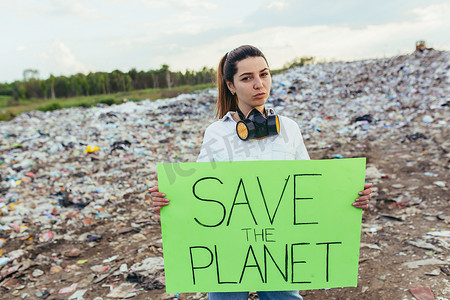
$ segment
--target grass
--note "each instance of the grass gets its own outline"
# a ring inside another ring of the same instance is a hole
[[[125,98],[129,101],[139,101],[147,99],[153,100],[165,98],[172,98],[184,93],[190,93],[209,88],[215,87],[215,84],[201,84],[199,85],[188,85],[171,88],[138,90],[126,92],[121,92],[113,94],[108,94],[88,96],[82,96],[69,98],[43,99],[37,99],[15,100],[9,96],[4,96],[0,95],[0,121],[8,121],[23,112],[36,110],[47,111],[64,108],[77,107],[90,107],[95,106],[101,103],[109,105],[122,103]]]

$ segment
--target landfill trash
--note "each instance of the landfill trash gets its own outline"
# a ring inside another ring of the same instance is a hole
[[[432,172],[425,172],[424,175],[427,176],[437,177],[438,175]]]
[[[33,277],[38,277],[43,275],[44,273],[45,272],[39,269],[35,269],[32,274]]]
[[[441,272],[447,276],[450,276],[450,267],[448,266],[441,266],[440,268]]]
[[[417,132],[415,133],[406,135],[406,138],[411,141],[415,141],[421,139],[427,139],[427,136],[422,133],[417,133]]]
[[[126,277],[126,280],[132,282],[138,283],[140,287],[141,287],[147,290],[159,289],[163,289],[165,286],[165,281],[164,277],[160,274],[158,274],[155,276],[146,276],[141,273],[134,272],[130,272]]]
[[[7,257],[0,257],[0,266],[2,265],[6,265],[11,259]]]
[[[382,178],[383,174],[374,166],[368,166],[366,170],[366,178],[369,179],[377,179]]]
[[[128,150],[131,145],[131,143],[127,140],[123,140],[125,141],[117,141],[112,144],[109,152],[111,155],[114,151],[119,150]]]
[[[93,146],[89,145],[90,146],[87,146],[84,152],[87,153],[92,153],[100,150],[101,149],[97,146]]]
[[[50,231],[48,231],[44,233],[39,237],[39,241],[42,242],[47,242],[53,239],[54,237],[53,233]]]
[[[403,216],[401,216],[387,215],[383,214],[376,218],[379,219],[390,221],[397,221],[401,222],[405,220],[404,219]]]
[[[360,243],[360,248],[362,248],[366,247],[370,249],[379,250],[381,250],[381,247],[375,244]]]
[[[107,271],[110,267],[107,265],[96,265],[89,268],[94,272],[99,273]]]
[[[356,118],[354,122],[366,122],[371,123],[373,120],[372,116],[368,114],[366,114],[362,116]]]
[[[157,272],[163,270],[164,266],[164,262],[162,257],[148,257],[142,261],[135,264],[130,267],[131,270],[138,273],[142,273],[145,275]]]
[[[409,288],[409,290],[414,297],[418,300],[435,300],[435,299],[434,295],[429,286],[413,286]]]
[[[442,250],[432,244],[422,241],[408,241],[408,243],[414,246],[425,249],[437,251],[435,252],[442,252]]]
[[[120,298],[124,299],[129,298],[136,295],[135,284],[129,283],[122,283],[118,286],[113,288],[107,296],[109,298]]]
[[[74,293],[67,299],[71,300],[82,300],[86,299],[82,296],[87,292],[87,289],[81,289],[83,290],[78,290]]]
[[[50,274],[55,274],[60,272],[64,270],[63,269],[61,266],[55,265],[57,266],[52,266],[50,269]]]
[[[436,181],[432,183],[434,183],[434,184],[440,187],[445,188],[446,184],[444,181]]]
[[[392,187],[397,189],[401,189],[405,187],[403,184],[392,184]]]
[[[138,242],[142,242],[147,240],[147,237],[144,235],[140,233],[136,233],[135,235],[134,233],[131,237],[132,240]]]
[[[376,224],[364,224],[363,222],[361,231],[363,232],[373,233],[372,234],[379,232],[377,231],[381,231],[385,228],[383,226]]]
[[[438,275],[442,272],[441,271],[440,269],[435,269],[429,272],[425,272],[424,274],[426,275],[433,276],[440,276]]]
[[[109,263],[117,259],[119,257],[116,255],[114,256],[113,256],[109,258],[103,260],[102,262],[105,263]]]
[[[438,219],[443,221],[447,223],[448,224],[450,220],[450,216],[448,215],[443,215],[442,212],[436,216]]]
[[[438,237],[441,237],[450,238],[450,230],[444,230],[440,231],[433,231],[427,232],[427,235]]]
[[[64,294],[71,293],[75,291],[77,287],[77,283],[75,283],[70,286],[60,289],[58,293],[60,294]]]
[[[431,116],[427,115],[423,117],[422,120],[424,123],[432,123],[434,120]]]
[[[408,267],[409,268],[417,268],[421,266],[432,265],[444,265],[447,263],[444,261],[440,260],[433,257],[433,258],[421,260],[414,261],[408,262],[403,263],[403,265]]]
[[[120,267],[120,272],[123,273],[128,273],[129,270],[127,264],[122,264]]]
[[[81,250],[77,248],[74,248],[70,249],[71,250],[65,252],[64,255],[66,257],[76,257],[80,256],[81,252]]]
[[[101,107],[64,109],[48,112],[37,111],[22,113],[10,122],[0,122],[0,298],[36,297],[36,289],[45,297],[45,282],[52,282],[53,295],[64,289],[74,290],[86,299],[100,298],[105,299],[111,288],[119,287],[122,283],[135,284],[134,290],[127,285],[122,286],[128,295],[140,295],[151,289],[164,291],[164,267],[158,217],[150,211],[148,189],[157,184],[156,164],[160,162],[192,162],[196,160],[206,126],[214,121],[214,110],[218,90],[209,89],[168,99],[148,100]],[[397,57],[346,62],[330,62],[294,68],[272,77],[272,92],[266,104],[281,115],[291,118],[299,125],[307,148],[313,159],[367,157],[366,181],[375,183],[371,207],[363,214],[360,275],[375,278],[388,275],[375,273],[373,265],[383,263],[388,268],[400,265],[407,259],[416,261],[404,266],[405,276],[395,276],[407,282],[424,274],[420,267],[439,268],[443,274],[449,274],[444,255],[449,248],[447,201],[449,149],[448,129],[449,109],[449,69],[450,53],[443,51],[427,51]],[[389,297],[400,290],[384,286],[386,293],[364,282],[371,294],[381,299]],[[339,295],[346,290],[334,293],[330,298],[358,298],[353,294]],[[31,275],[39,269],[45,273],[36,278]],[[442,275],[426,277],[431,281]],[[189,296],[198,299],[207,295]],[[396,295],[391,298],[401,299],[403,295]],[[442,287],[442,281],[432,283]],[[60,297],[68,298],[69,292]]]

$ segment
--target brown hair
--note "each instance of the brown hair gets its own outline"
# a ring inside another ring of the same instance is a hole
[[[237,71],[237,63],[249,57],[262,57],[267,61],[263,53],[256,47],[248,45],[243,45],[225,54],[220,61],[217,72],[218,98],[216,106],[216,117],[222,118],[228,111],[236,111],[238,107],[238,98],[229,91],[226,81],[233,82],[233,78]]]

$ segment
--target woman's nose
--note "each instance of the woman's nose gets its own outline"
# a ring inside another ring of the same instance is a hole
[[[254,86],[255,89],[259,89],[259,88],[263,87],[262,79],[259,77],[255,77],[255,81]]]

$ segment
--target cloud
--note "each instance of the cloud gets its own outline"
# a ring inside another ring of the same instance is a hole
[[[48,69],[57,74],[59,73],[67,75],[71,75],[77,73],[87,73],[90,69],[76,59],[70,48],[60,41],[56,41],[51,44],[51,49],[45,52],[41,53],[40,57],[43,65]]]
[[[229,0],[220,2],[201,0],[132,0],[125,2],[120,0],[72,1],[43,0],[39,3],[17,0],[7,4],[8,10],[0,14],[13,31],[4,31],[5,46],[0,49],[2,60],[1,78],[20,78],[22,70],[28,68],[39,69],[42,74],[68,74],[98,70],[158,68],[162,63],[168,63],[173,70],[198,69],[204,66],[216,67],[221,55],[242,44],[252,44],[264,51],[274,69],[297,56],[314,56],[318,58],[349,60],[409,53],[413,50],[415,41],[424,39],[428,46],[442,50],[450,48],[448,39],[450,3],[439,0],[420,1],[416,0],[405,0],[376,2],[352,0],[337,1],[333,0],[314,1],[310,0],[279,0],[249,1]]]
[[[158,39],[160,36],[160,34],[156,32],[149,32],[151,33],[142,34],[131,36],[124,36],[112,39],[107,44],[112,47],[126,47],[130,49],[134,48],[137,46],[144,44],[148,44],[155,43]]]
[[[166,8],[182,10],[212,10],[216,9],[218,7],[216,3],[211,3],[211,1],[201,0],[167,0],[163,1],[159,0],[140,0],[142,4],[149,8],[154,9],[162,9]]]
[[[165,18],[146,22],[136,23],[129,27],[131,31],[140,33],[141,34],[129,35],[125,34],[107,43],[111,46],[123,46],[129,49],[147,47],[150,49],[155,47],[174,43],[188,38],[197,36],[204,32],[210,31],[214,26],[205,26],[209,21],[207,17],[203,16],[196,16],[189,12],[177,12]]]
[[[447,18],[450,14],[450,4],[448,3],[444,3],[440,4],[436,4],[423,8],[416,8],[412,9],[407,13],[414,15],[416,15],[418,20],[424,22],[433,22],[437,20],[442,20],[443,18]],[[446,25],[449,26],[449,23]]]
[[[409,21],[391,22],[383,24],[369,25],[359,28],[355,28],[349,25],[282,26],[278,26],[263,28],[249,32],[234,34],[226,34],[226,29],[223,36],[218,36],[215,40],[186,47],[183,53],[167,53],[164,57],[173,69],[197,68],[202,65],[216,66],[221,56],[227,51],[243,44],[251,44],[260,48],[266,55],[272,68],[278,68],[284,65],[287,61],[296,57],[307,56],[313,56],[319,59],[334,60],[332,59],[347,60],[364,59],[410,53],[415,50],[414,45],[416,40],[425,39],[429,46],[442,50],[450,48],[450,42],[436,46],[432,41],[446,35],[450,30],[450,26],[447,20],[449,5],[443,4],[438,6],[432,5],[419,10],[411,10],[412,17]]]
[[[165,18],[160,19],[138,24],[137,26],[144,26],[151,30],[155,28],[159,28],[157,34],[162,37],[166,35],[170,35],[179,33],[192,35],[197,34],[209,30],[215,26],[211,25],[212,21],[208,16],[200,15],[196,15],[191,12],[187,11],[181,12],[176,12]]]
[[[289,3],[283,0],[281,1],[274,1],[270,2],[267,6],[268,9],[270,9],[274,8],[280,11],[281,10],[283,10],[289,6]]]
[[[98,18],[101,13],[94,8],[93,8],[91,3],[85,4],[79,1],[62,1],[52,0],[51,5],[46,7],[47,12],[52,16],[61,17],[74,17],[83,19],[87,19],[94,20]]]
[[[267,5],[261,5],[251,14],[246,17],[245,22],[253,24],[254,29],[265,27],[280,26],[304,26],[325,25],[350,26],[354,28],[361,28],[369,24],[383,24],[389,22],[398,22],[410,20],[412,14],[407,12],[414,9],[421,10],[435,3],[443,3],[443,0],[437,0],[421,1],[413,0],[409,1],[405,0],[391,1],[371,1],[349,0],[338,1],[334,0],[322,0],[318,1],[308,0],[270,0]]]
[[[166,0],[172,7],[174,6],[178,6],[183,9],[200,9],[213,10],[217,8],[217,4],[211,3],[211,1],[193,0]]]

